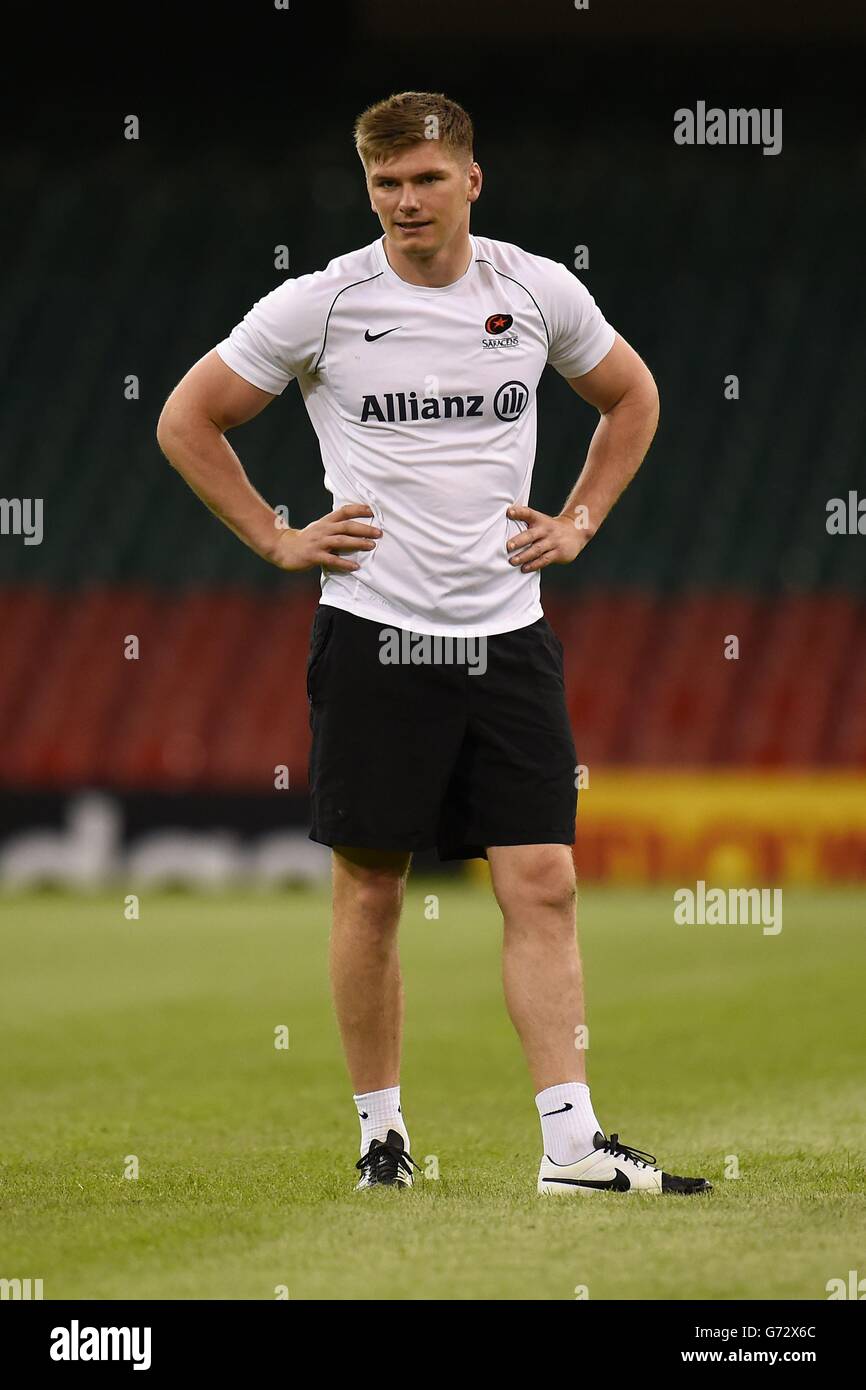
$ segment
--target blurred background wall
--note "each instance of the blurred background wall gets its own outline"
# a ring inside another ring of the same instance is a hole
[[[581,767],[577,859],[585,878],[637,881],[693,877],[866,880],[866,311],[862,267],[865,240],[864,11],[840,5],[617,3],[407,7],[381,0],[340,5],[233,5],[51,20],[51,45],[23,40],[2,98],[5,115],[0,520],[0,880],[14,884],[52,879],[95,883],[114,873],[218,883],[241,873],[268,880],[326,872],[328,855],[306,840],[306,651],[319,581],[270,569],[209,515],[158,452],[155,423],[172,385],[271,288],[372,240],[381,230],[368,205],[350,126],[364,105],[404,88],[446,91],[471,111],[485,183],[471,229],[577,268],[607,316],[644,357],[658,380],[663,411],[657,440],[636,479],[578,562],[544,572],[544,608],[566,647],[568,697]],[[301,526],[330,509],[316,440],[295,386],[231,439],[256,486]],[[550,371],[539,388],[539,439],[532,506],[558,511],[581,466],[596,416]],[[674,143],[675,111],[706,107],[782,110],[782,150]],[[276,248],[288,248],[289,270],[275,268]]]

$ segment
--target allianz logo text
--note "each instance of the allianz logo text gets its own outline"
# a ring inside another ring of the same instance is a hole
[[[380,395],[363,395],[360,417],[362,424],[374,420],[380,423],[395,423],[480,418],[485,416],[485,396],[481,394],[451,395],[420,397],[416,391],[403,392],[390,392]],[[493,411],[497,418],[505,422],[518,419],[531,399],[529,388],[521,381],[508,381],[498,388],[493,400]]]

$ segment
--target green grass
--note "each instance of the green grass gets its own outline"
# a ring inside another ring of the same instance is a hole
[[[138,923],[124,920],[122,898],[37,895],[4,900],[0,1128],[0,1277],[43,1278],[45,1298],[270,1299],[285,1284],[292,1299],[573,1299],[576,1285],[588,1285],[590,1299],[824,1298],[827,1279],[866,1269],[863,894],[788,889],[782,934],[766,938],[756,926],[674,926],[670,891],[581,891],[580,913],[591,1031],[588,1057],[595,1109],[606,1130],[656,1154],[670,1171],[710,1175],[715,1193],[701,1199],[639,1198],[539,1199],[534,1189],[541,1144],[531,1085],[501,997],[498,910],[486,889],[445,880],[410,883],[402,935],[407,1008],[403,1101],[416,1158],[437,1157],[440,1179],[419,1180],[413,1193],[352,1193],[359,1132],[329,999],[326,963],[328,901],[320,892],[211,897],[144,893]],[[424,920],[425,892],[440,894],[440,920]],[[289,1051],[274,1049],[274,1028],[290,1028]],[[127,1154],[140,1160],[138,1181],[122,1176]],[[738,1156],[741,1178],[725,1179],[726,1155]]]

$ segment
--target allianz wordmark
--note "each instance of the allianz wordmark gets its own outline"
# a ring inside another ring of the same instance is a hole
[[[405,391],[363,396],[360,418],[362,424],[372,419],[382,423],[390,423],[471,418],[484,418],[486,395],[478,394],[419,397],[417,391]],[[516,420],[522,415],[530,399],[530,391],[523,382],[511,380],[502,384],[495,393],[492,404],[493,411],[497,418],[505,422]]]

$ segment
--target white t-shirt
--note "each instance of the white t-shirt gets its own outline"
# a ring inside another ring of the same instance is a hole
[[[318,440],[334,508],[353,502],[368,503],[382,532],[374,550],[352,553],[361,568],[345,575],[323,569],[321,601],[388,625],[434,635],[485,636],[521,628],[541,618],[540,575],[510,565],[506,542],[525,526],[506,517],[509,505],[528,505],[536,445],[536,387],[547,362],[565,377],[579,377],[594,368],[611,349],[616,335],[581,282],[563,265],[505,242],[471,235],[472,261],[464,274],[448,286],[433,288],[406,283],[389,265],[381,239],[331,261],[324,270],[289,279],[258,301],[216,350],[231,370],[263,390],[276,395],[296,376]]]

